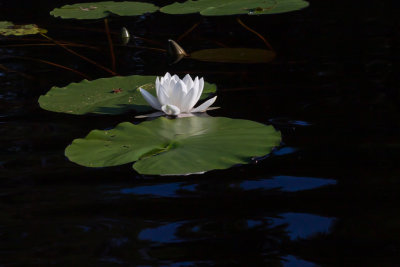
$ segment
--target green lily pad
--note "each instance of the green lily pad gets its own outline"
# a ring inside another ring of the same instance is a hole
[[[91,81],[85,80],[78,83],[72,83],[64,87],[52,87],[50,91],[45,95],[40,96],[39,101],[40,107],[49,111],[80,115],[89,113],[106,114],[114,115],[115,114],[121,114],[131,110],[140,112],[151,111],[152,109],[144,99],[138,89],[141,87],[147,90],[155,96],[155,84],[156,76],[147,76],[134,75],[130,76],[118,76],[110,78],[103,78]],[[205,99],[212,93],[216,93],[216,86],[213,84],[205,83],[201,99]]]
[[[60,17],[64,19],[97,19],[106,17],[112,14],[123,16],[135,16],[153,12],[157,11],[159,8],[153,4],[140,2],[129,2],[131,1],[120,2],[106,1],[104,2],[80,3],[69,5],[65,5],[60,8],[56,8],[49,13],[55,17]]]
[[[190,58],[202,61],[212,62],[233,63],[266,63],[272,61],[276,55],[275,51],[262,49],[240,48],[218,48],[216,49],[208,49],[196,51],[190,54]]]
[[[137,125],[127,122],[121,123],[111,130],[93,130],[84,139],[76,139],[65,149],[65,154],[72,162],[89,167],[101,167],[114,166],[134,162],[133,167],[136,171],[142,174],[173,175],[182,175],[203,172],[218,169],[225,169],[237,164],[245,164],[250,162],[252,158],[266,155],[281,142],[281,134],[271,126],[267,126],[253,121],[220,117],[196,117],[169,119],[162,117],[152,121],[143,122]]]
[[[16,25],[11,22],[7,21],[0,21],[0,35],[8,36],[11,35],[19,36],[36,34],[41,33],[45,33],[48,31],[47,30],[39,28],[38,26],[34,24]]]
[[[247,14],[251,15],[274,14],[289,12],[299,10],[308,6],[309,2],[302,0],[245,0],[247,1],[239,0],[196,0],[198,1],[188,0],[188,1],[181,3],[176,2],[170,5],[165,6],[160,9],[160,11],[168,14],[180,14],[199,13],[204,16],[217,16],[226,15]]]

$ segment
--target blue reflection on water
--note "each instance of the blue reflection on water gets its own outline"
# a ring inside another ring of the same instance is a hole
[[[283,266],[286,267],[300,267],[298,266],[305,267],[312,267],[316,266],[316,265],[310,262],[303,260],[299,259],[292,255],[289,255],[285,257],[284,258]]]
[[[291,239],[294,240],[301,238],[307,238],[318,233],[328,233],[330,228],[334,222],[335,218],[324,217],[316,215],[303,213],[283,213],[285,214],[280,214],[281,218],[272,218],[272,226],[276,226],[284,224],[288,224],[286,229]]]
[[[292,120],[287,122],[294,125],[305,126],[310,126],[311,124],[311,123],[304,121],[296,120]]]
[[[141,240],[147,240],[155,242],[166,243],[174,242],[179,241],[176,237],[175,234],[177,230],[182,224],[182,222],[174,222],[176,223],[171,223],[167,224],[154,228],[148,228],[143,230],[139,233],[138,238]]]
[[[194,226],[191,230],[193,231],[191,232],[196,232],[200,231],[200,227],[198,226]]]
[[[262,225],[263,223],[263,221],[259,220],[247,220],[247,227],[250,228],[251,228]]]
[[[273,151],[273,154],[279,156],[290,154],[295,152],[299,150],[297,148],[289,147],[284,147],[282,148],[281,148],[277,150]]]
[[[332,179],[326,179],[307,177],[283,176],[276,176],[271,179],[265,179],[250,181],[245,181],[240,184],[241,187],[246,190],[263,189],[270,189],[279,188],[283,191],[293,192],[303,190],[307,190],[323,186],[336,184],[336,181]]]
[[[185,261],[187,262],[183,262],[167,263],[158,265],[156,266],[165,267],[171,267],[196,266],[211,266],[215,265],[214,262],[210,261]],[[147,267],[150,265],[137,265],[137,267]]]
[[[161,265],[161,267],[179,267],[183,266],[181,267],[188,266],[197,266],[201,264],[205,265],[206,264],[210,264],[213,262],[193,262],[187,261],[189,262],[183,262],[173,263],[166,265]]]
[[[312,124],[306,121],[296,120],[288,120],[284,118],[274,118],[269,120],[270,123],[278,125],[291,126],[308,126],[312,125]]]
[[[125,194],[148,195],[150,195],[156,197],[177,197],[177,195],[176,191],[181,190],[191,191],[195,191],[195,189],[196,185],[183,185],[183,183],[179,182],[175,183],[170,183],[153,185],[145,186],[141,186],[130,188],[124,188],[120,190],[120,193]]]

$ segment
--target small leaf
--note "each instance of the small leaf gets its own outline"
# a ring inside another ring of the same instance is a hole
[[[16,25],[11,22],[5,21],[0,21],[0,35],[8,36],[11,35],[19,36],[36,34],[41,33],[45,33],[48,31],[47,30],[39,28],[38,26],[34,24]]]
[[[276,54],[274,51],[262,49],[240,48],[217,48],[215,49],[208,49],[196,51],[190,54],[190,58],[202,61],[212,62],[231,63],[267,63],[271,61],[275,58]]]
[[[195,117],[175,119],[169,119],[162,117],[155,120],[143,122],[137,125],[127,122],[121,123],[111,130],[93,130],[83,139],[76,139],[65,149],[65,155],[72,161],[80,165],[91,167],[98,167],[115,166],[137,161],[132,165],[136,171],[143,174],[172,175],[183,175],[208,171],[218,169],[225,169],[237,164],[245,164],[251,162],[254,157],[261,157],[271,152],[274,147],[279,145],[282,135],[272,127],[252,121],[219,117]]]

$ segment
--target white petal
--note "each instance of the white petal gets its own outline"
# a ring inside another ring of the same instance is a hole
[[[199,112],[205,112],[215,101],[217,97],[217,96],[214,97],[208,100],[196,108],[192,109],[191,111],[192,113]]]
[[[145,100],[155,109],[159,110],[161,109],[161,105],[159,101],[151,94],[145,90],[141,88],[139,88],[140,92]]]
[[[158,76],[156,79],[155,85],[156,89],[156,91],[157,97],[159,95],[160,83],[161,85],[160,80]],[[163,80],[163,78],[160,79]]]
[[[187,88],[187,90],[190,90],[193,86],[193,81],[190,75],[188,74],[186,74],[186,75],[182,80],[185,84]]]
[[[170,99],[170,103],[180,108],[182,107],[182,104],[185,98],[187,89],[186,90],[186,86],[182,81],[178,81],[173,89],[171,93]]]
[[[196,93],[194,97],[194,102],[190,109],[192,109],[194,105],[198,102],[202,93],[204,85],[204,81],[202,77],[199,81],[198,77],[197,76],[194,82],[194,86],[196,90]]]
[[[176,74],[172,76],[171,79],[177,81],[181,80],[180,79]]]
[[[173,79],[172,78],[169,82],[164,85],[165,90],[166,88],[166,93],[170,96],[172,93],[174,88],[179,80],[177,81]]]
[[[189,89],[188,87],[188,91],[196,87],[197,88],[198,88],[199,82],[199,80],[197,76],[196,77],[191,85],[191,86]]]
[[[163,105],[161,109],[162,109],[162,111],[168,115],[172,115],[175,116],[180,114],[180,109],[177,107],[173,105],[169,105],[167,104],[168,105]]]
[[[171,79],[171,75],[167,72],[164,76],[160,78],[160,84],[165,86],[165,83],[169,83],[170,79]]]
[[[220,108],[222,107],[208,107],[205,111],[215,110]]]
[[[181,106],[181,111],[184,112],[190,112],[190,111],[196,103],[195,98],[197,94],[197,89],[193,88],[193,89],[189,91],[183,100]]]
[[[202,94],[204,87],[204,79],[202,78],[200,79],[199,80],[199,88],[198,92],[197,101],[199,100]]]
[[[166,92],[166,90],[164,86],[160,85],[158,95],[157,94],[158,100],[161,106],[168,104],[169,104],[169,96]]]

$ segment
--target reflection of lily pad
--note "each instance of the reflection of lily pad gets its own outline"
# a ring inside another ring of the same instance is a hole
[[[38,26],[34,24],[16,25],[11,22],[5,21],[0,21],[0,35],[8,36],[9,35],[14,35],[18,36],[36,34],[41,33],[45,33],[48,31],[47,30],[39,28],[38,27]]]
[[[120,165],[136,161],[132,167],[141,174],[160,174],[167,175],[197,173],[217,169],[225,169],[237,164],[245,164],[250,162],[253,157],[259,157],[270,153],[272,149],[280,143],[281,135],[271,126],[267,126],[253,121],[215,117],[195,117],[175,119],[169,119],[162,117],[155,120],[141,123],[137,125],[127,122],[121,123],[111,130],[93,130],[83,139],[75,139],[71,145],[66,148],[65,155],[72,161],[80,165],[91,167],[103,167]]]
[[[188,1],[181,3],[176,2],[170,5],[161,8],[159,11],[170,14],[178,14],[199,13],[205,16],[218,16],[225,15],[246,14],[253,15],[272,14],[283,13],[298,10],[306,7],[310,4],[303,0],[226,0],[197,0],[199,1],[188,0]]]
[[[215,62],[238,63],[266,63],[271,61],[275,58],[276,54],[274,51],[262,49],[240,48],[218,48],[216,49],[207,49],[194,52],[190,54],[190,58],[202,61]]]
[[[60,17],[66,19],[97,19],[106,17],[112,14],[123,16],[135,16],[157,11],[158,7],[154,5],[149,3],[137,2],[128,2],[130,1],[120,2],[107,1],[105,2],[79,3],[71,5],[65,5],[60,8],[57,8],[50,12],[50,14],[56,17]]]
[[[155,82],[156,76],[145,76],[133,75],[131,76],[121,77],[103,78],[91,81],[85,80],[78,83],[72,83],[64,87],[53,87],[46,95],[42,95],[39,99],[39,103],[42,108],[50,111],[74,114],[85,114],[89,113],[108,114],[120,114],[131,110],[135,110],[141,112],[153,110],[143,98],[138,89],[140,86],[155,95]],[[203,99],[216,91],[216,86],[205,82],[203,93],[201,98]]]

